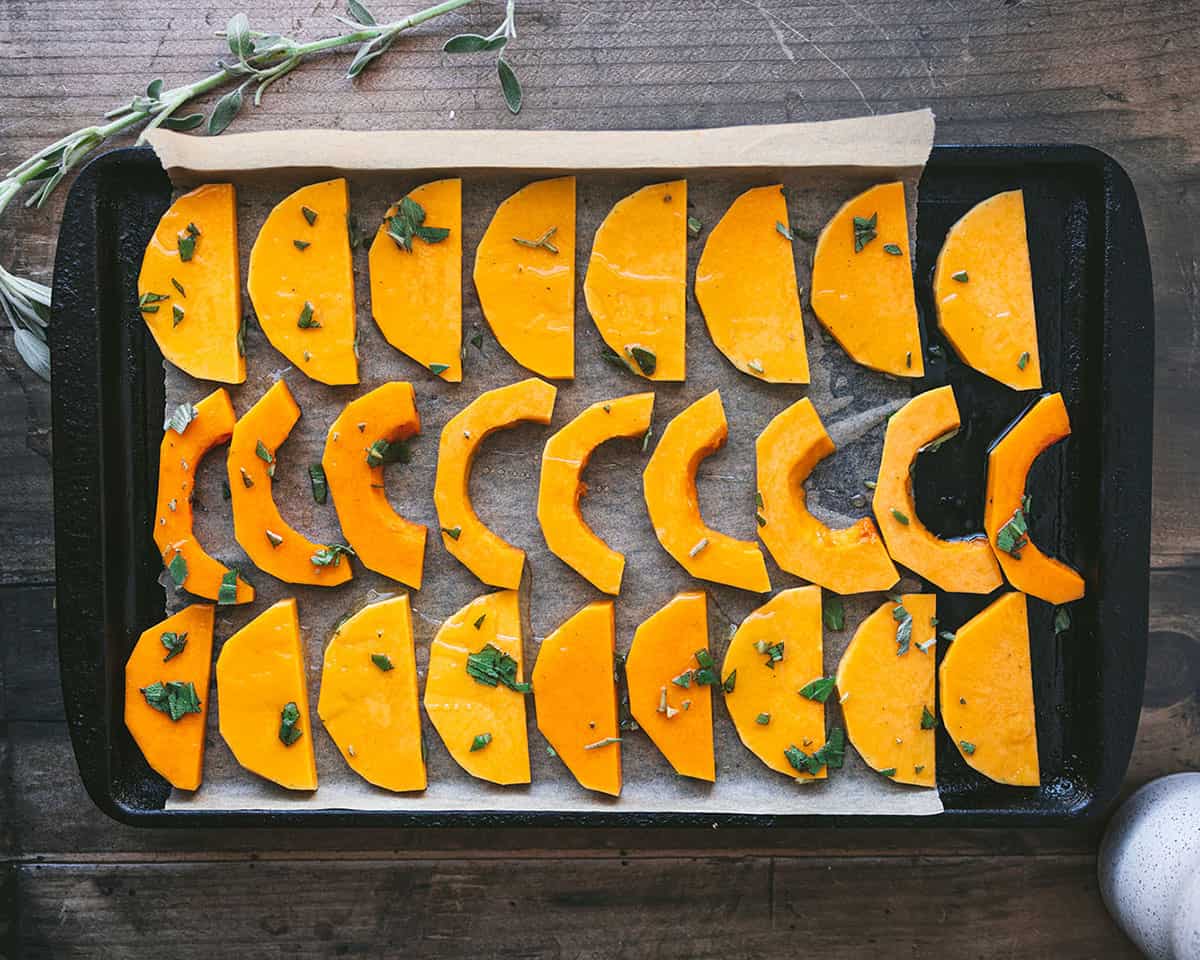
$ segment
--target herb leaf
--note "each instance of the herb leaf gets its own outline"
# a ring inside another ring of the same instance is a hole
[[[776,231],[789,241],[794,241],[794,236],[792,231],[788,225],[782,222],[777,220],[775,226]]]
[[[735,668],[724,680],[722,687],[724,693],[729,694],[735,691],[737,672]]]
[[[384,672],[393,670],[394,666],[388,655],[383,653],[372,653],[370,658],[374,665]]]
[[[892,243],[884,244],[883,249],[887,254],[895,256],[902,256],[903,252],[899,245]]]
[[[217,601],[218,605],[232,605],[236,603],[237,589],[237,582],[240,572],[236,569],[229,569],[222,577],[218,592],[218,596]]]
[[[290,701],[281,709],[281,721],[278,735],[281,742],[286,746],[292,746],[302,735],[302,731],[297,725],[300,719],[300,712],[296,703]]]
[[[220,98],[214,107],[209,119],[207,129],[208,135],[214,136],[223,132],[236,117],[244,104],[243,91],[247,83],[235,88]],[[181,259],[188,260],[191,256],[183,257],[181,248]]]
[[[836,632],[844,631],[845,626],[845,613],[842,599],[839,595],[826,594],[823,599],[822,617],[825,627]]]
[[[551,226],[539,237],[535,240],[529,240],[514,236],[512,241],[519,245],[534,248],[543,248],[554,254],[558,254],[558,247],[549,240],[557,231],[557,226]]]
[[[822,703],[826,703],[836,684],[836,677],[830,676],[815,679],[807,684],[799,691],[800,695],[810,700]]]
[[[408,463],[411,459],[411,454],[407,443],[402,440],[389,442],[384,439],[380,439],[373,442],[366,453],[366,461],[369,466],[374,468],[388,463]]]
[[[167,566],[168,571],[176,587],[182,587],[187,579],[188,573],[188,565],[182,553],[177,550]]]
[[[351,17],[359,23],[365,26],[375,26],[377,21],[366,7],[358,0],[347,0],[347,11]]]
[[[891,508],[891,514],[896,521],[906,526],[910,524],[910,519],[906,514],[895,508]]]
[[[163,658],[163,662],[167,662],[184,651],[187,640],[187,633],[163,632],[160,638],[162,644],[167,651],[167,655]]]
[[[313,463],[308,468],[313,499],[318,504],[326,504],[328,495],[328,485],[322,463]]]
[[[297,321],[297,327],[301,329],[316,329],[322,326],[320,322],[314,318],[314,308],[310,301],[305,301]]]
[[[160,681],[139,689],[147,704],[154,709],[169,716],[175,723],[188,713],[201,713],[201,701],[192,681]]]
[[[517,77],[509,63],[502,57],[497,60],[498,77],[506,104],[510,112],[515,115],[519,113],[521,108],[523,99],[521,86]]]
[[[1012,518],[997,531],[996,540],[996,547],[1015,558],[1020,560],[1020,550],[1029,543],[1027,534],[1028,530],[1025,511],[1019,506],[1014,512]]]
[[[175,409],[166,419],[164,423],[164,431],[172,428],[178,435],[183,435],[187,427],[196,417],[198,413],[195,406],[189,402],[178,405]]]
[[[493,738],[491,732],[487,732],[476,735],[473,739],[469,752],[475,752],[484,749],[491,743]]]
[[[319,567],[330,566],[339,566],[342,556],[354,556],[355,552],[351,547],[339,544],[332,544],[323,547],[314,553],[310,559],[312,564]]]
[[[967,271],[964,270],[956,272],[951,275],[953,280],[962,283],[967,283],[969,279]]]
[[[790,765],[799,772],[806,772],[815,775],[824,767],[837,770],[843,766],[845,750],[845,735],[840,727],[833,727],[830,732],[826,743],[813,754],[809,754],[793,745],[785,749],[784,753]]]
[[[1055,637],[1070,629],[1072,622],[1069,610],[1065,607],[1059,607],[1056,611],[1054,619],[1054,629]]]
[[[626,351],[636,364],[638,368],[644,375],[649,376],[653,375],[656,369],[657,360],[654,352],[639,345],[631,345],[626,347]]]
[[[854,216],[853,221],[853,236],[855,253],[861,252],[866,245],[876,238],[877,211],[868,218]]]
[[[923,706],[920,724],[921,729],[932,729],[936,727],[938,722],[936,716],[931,712],[927,706]]]
[[[467,656],[466,673],[480,683],[493,688],[501,684],[518,693],[528,693],[532,688],[530,683],[517,681],[518,664],[515,659],[492,643],[487,643],[482,649]]]
[[[970,741],[960,740],[959,745],[967,755],[973,755],[976,751],[976,745]]]

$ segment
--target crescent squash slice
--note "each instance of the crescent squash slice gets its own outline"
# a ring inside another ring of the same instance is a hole
[[[538,501],[538,519],[548,546],[552,552],[604,593],[619,594],[625,561],[624,555],[611,548],[592,531],[581,514],[580,502],[588,488],[581,475],[595,449],[605,442],[618,437],[634,438],[643,436],[650,427],[654,393],[643,393],[594,403],[549,438],[543,452]]]
[[[227,639],[221,649],[216,665],[220,733],[242,767],[291,790],[314,790],[318,787],[307,693],[306,674],[296,602],[289,598],[276,603]]]
[[[931,787],[936,785],[935,744],[936,708],[935,693],[935,652],[932,648],[935,634],[936,598],[935,594],[907,594],[900,597],[901,603],[886,602],[861,623],[837,666],[836,682],[848,739],[869,767],[902,783]]]
[[[713,391],[680,412],[666,427],[645,469],[643,476],[644,497],[657,538],[668,553],[692,576],[757,592],[769,592],[770,582],[761,550],[756,542],[739,540],[708,527],[701,518],[696,489],[696,476],[700,462],[723,445],[727,436],[727,425],[719,391]]]
[[[177,585],[198,596],[227,603],[248,603],[254,600],[254,590],[246,581],[207,553],[196,539],[193,530],[192,495],[199,463],[208,451],[230,439],[236,419],[228,393],[221,387],[190,408],[185,406],[168,420],[161,443],[154,536],[165,566]]]
[[[1064,604],[1084,597],[1085,585],[1080,574],[1066,564],[1043,553],[1029,537],[1027,527],[1028,504],[1024,500],[1027,475],[1036,457],[1056,442],[1069,436],[1071,431],[1068,414],[1060,392],[1043,396],[995,442],[989,451],[985,509],[985,529],[1005,575],[1016,589],[1053,604]]]
[[[679,775],[714,782],[715,776],[711,688],[716,681],[716,669],[708,650],[707,602],[705,591],[682,592],[637,627],[625,664],[631,714]]]
[[[917,514],[911,484],[911,469],[917,455],[923,447],[957,430],[961,424],[952,387],[944,386],[915,396],[890,418],[887,426],[873,503],[873,510],[892,559],[948,592],[987,594],[1003,583],[1000,569],[985,536],[946,540],[937,537],[923,525]]]
[[[685,180],[649,185],[618,201],[596,231],[584,285],[587,308],[603,340],[616,355],[613,362],[622,362],[634,373],[653,380],[676,381],[685,380],[687,196]]]
[[[613,601],[598,601],[583,607],[542,641],[532,675],[538,728],[582,787],[615,796],[621,794],[621,749],[614,664],[615,635]]]
[[[430,647],[424,703],[427,714],[453,759],[472,776],[502,785],[530,783],[525,697],[528,687],[523,681],[522,631],[516,590],[504,590],[479,597],[447,619],[439,629]]]
[[[713,343],[740,371],[772,383],[809,383],[809,367],[786,200],[780,184],[751,189],[738,197],[710,233],[696,268],[695,293]]]
[[[317,713],[349,766],[369,783],[396,792],[425,790],[426,772],[422,748],[417,677],[409,598],[404,595],[367,605],[337,627],[325,652]]]
[[[483,440],[492,433],[524,421],[548,424],[552,416],[556,394],[556,387],[536,378],[529,379],[483,393],[447,423],[441,434],[435,483],[434,496],[444,547],[487,585],[514,589],[519,586],[524,564],[525,552],[508,543],[484,525],[475,512],[469,496],[469,481],[472,463]]]
[[[958,631],[939,668],[940,697],[942,722],[966,763],[985,776],[999,783],[1017,786],[1038,786],[1040,781],[1026,597],[1017,591],[1002,595]]]
[[[501,202],[477,248],[473,276],[482,310],[499,343],[518,363],[544,378],[558,379],[574,377],[575,218],[576,196],[574,177],[563,177],[531,183]]]
[[[903,183],[893,182],[876,185],[844,204],[824,228],[817,241],[813,260],[811,305],[816,316],[854,361],[871,368],[902,377],[922,377],[924,372],[909,245],[909,233]]]
[[[125,664],[124,722],[151,768],[178,789],[195,790],[201,785],[207,720],[213,637],[214,607],[208,604],[192,604],[143,632]]]
[[[462,280],[461,179],[443,179],[421,185],[388,210],[369,250],[369,264],[372,314],[379,328],[390,344],[445,381],[460,382],[462,378],[461,334],[462,316]]]
[[[1022,190],[997,193],[974,207],[950,228],[937,261],[933,284],[940,328],[960,358],[971,367],[1017,390],[1041,389],[1042,383],[1030,261]]]
[[[258,568],[286,582],[334,587],[351,579],[352,572],[345,547],[315,544],[292,528],[281,516],[272,495],[272,485],[278,450],[299,418],[300,410],[284,380],[278,380],[238,421],[233,430],[227,462],[235,538]]]
[[[231,184],[206,184],[179,197],[162,217],[145,252],[138,280],[139,310],[166,360],[193,377],[228,383],[243,383],[246,375],[241,336],[242,322],[235,191]]]
[[[327,433],[322,464],[344,536],[361,562],[370,569],[417,589],[421,587],[426,528],[399,515],[391,506],[384,490],[384,464],[408,460],[406,440],[421,431],[411,383],[394,381],[386,383],[346,405]]]
[[[815,774],[807,770],[798,771],[788,759],[790,747],[815,754],[826,739],[824,699],[800,696],[807,684],[823,676],[821,589],[813,585],[783,590],[744,619],[731,640],[722,665],[725,702],[742,743],[769,768],[792,777],[824,779],[827,774],[823,766]]]
[[[814,467],[836,450],[810,400],[805,397],[776,415],[756,440],[757,478],[760,505],[759,535],[780,568],[842,595],[890,589],[900,577],[872,520],[866,516],[845,529],[831,529],[808,511],[804,484]]]
[[[267,217],[250,252],[247,288],[259,322],[270,343],[304,374],[327,385],[358,383],[354,280],[348,230],[349,197],[346,181],[341,178],[302,187],[280,202]]]

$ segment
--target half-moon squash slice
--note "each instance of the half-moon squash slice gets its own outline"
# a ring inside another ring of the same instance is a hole
[[[524,421],[548,424],[552,416],[556,395],[556,387],[536,378],[529,379],[483,393],[450,420],[443,429],[440,440],[434,495],[444,547],[487,585],[515,589],[519,586],[524,565],[525,551],[508,543],[483,524],[474,511],[469,494],[469,481],[472,463],[484,439],[492,433]]]
[[[942,661],[939,671],[941,714],[945,727],[966,763],[985,776],[999,783],[1017,786],[1039,786],[1040,779],[1026,599],[1023,593],[1011,592],[1001,596],[961,628]]]
[[[642,393],[594,403],[549,438],[543,452],[538,501],[538,519],[548,546],[552,552],[602,591],[614,595],[619,594],[625,561],[624,555],[612,549],[591,530],[580,512],[580,502],[587,489],[581,475],[595,449],[608,440],[620,437],[642,437],[650,427],[654,393]]]
[[[873,503],[873,511],[892,559],[948,592],[987,594],[1003,583],[1000,569],[985,536],[948,540],[939,538],[926,528],[917,515],[911,483],[911,468],[922,447],[957,430],[960,420],[952,387],[944,386],[915,396],[890,418],[887,426]]]
[[[473,276],[482,310],[499,343],[518,363],[544,378],[558,379],[574,377],[575,205],[575,177],[563,177],[529,183],[500,204],[477,248]]]
[[[445,381],[458,383],[462,378],[461,336],[462,314],[462,270],[461,179],[443,179],[421,185],[388,210],[369,250],[371,306],[375,321],[390,344]]]
[[[1029,537],[1027,526],[1029,506],[1024,500],[1027,475],[1035,459],[1049,447],[1071,433],[1069,418],[1061,393],[1044,395],[993,444],[989,451],[985,509],[985,529],[1005,575],[1016,589],[1053,604],[1064,604],[1084,597],[1085,585],[1080,574],[1066,564],[1043,553]]]
[[[275,471],[278,450],[299,418],[300,410],[284,380],[278,380],[238,421],[233,430],[227,462],[235,538],[258,568],[286,582],[332,586],[351,580],[352,571],[345,547],[316,544],[292,528],[281,516],[272,495],[272,481]]]
[[[631,371],[652,380],[677,381],[685,380],[687,197],[685,180],[649,185],[618,201],[596,231],[583,290],[588,309],[604,342]]]
[[[503,785],[530,783],[525,697],[528,687],[523,681],[522,631],[516,590],[504,590],[479,597],[447,619],[439,629],[430,647],[424,704],[431,721],[453,759],[472,776]]]
[[[168,420],[161,443],[157,499],[154,524],[154,539],[162,555],[163,562],[177,584],[192,594],[225,603],[246,603],[254,600],[254,588],[238,575],[234,595],[230,596],[226,580],[233,572],[207,553],[194,536],[192,496],[199,463],[210,449],[230,439],[237,418],[225,388],[220,388],[190,408],[185,406]]]
[[[727,425],[719,391],[713,391],[690,405],[669,422],[643,473],[644,497],[657,538],[667,552],[692,576],[757,592],[769,592],[770,582],[761,550],[756,542],[739,540],[708,527],[701,518],[696,488],[696,475],[700,462],[723,445],[727,436]]]
[[[349,403],[330,427],[325,444],[322,465],[344,535],[360,560],[370,569],[417,589],[421,587],[426,528],[399,515],[390,505],[383,487],[384,463],[407,460],[406,439],[421,431],[411,383],[390,381]]]
[[[808,512],[804,483],[815,466],[836,450],[809,398],[803,398],[774,417],[758,438],[756,443],[758,492],[761,499],[758,533],[780,568],[842,595],[889,589],[900,578],[873,521],[866,516],[845,529],[831,529]]]
[[[207,604],[192,604],[143,632],[125,665],[124,719],[127,727],[151,768],[178,789],[197,790],[202,778],[209,695],[213,636],[214,606]]]
[[[809,369],[786,199],[779,184],[750,189],[737,198],[709,234],[697,266],[694,292],[714,344],[740,371],[772,383],[809,383]]]
[[[909,233],[903,183],[893,182],[876,185],[845,203],[824,228],[817,241],[813,259],[811,305],[816,316],[854,361],[871,368],[902,377],[922,377],[924,370],[909,247]]]
[[[260,230],[250,253],[247,288],[259,322],[270,343],[304,374],[317,381],[333,385],[358,383],[354,280],[348,230],[348,189],[344,178],[304,186],[283,200],[271,211]]]
[[[139,309],[165,359],[193,377],[229,383],[243,383],[246,372],[241,340],[242,317],[237,234],[235,189],[231,184],[206,184],[179,197],[163,215],[145,252],[138,280]]]
[[[422,748],[417,679],[409,597],[402,595],[365,606],[337,627],[325,652],[317,713],[350,767],[372,785],[399,792],[425,790],[426,772]]]

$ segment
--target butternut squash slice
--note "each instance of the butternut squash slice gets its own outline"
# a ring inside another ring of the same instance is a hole
[[[250,253],[247,288],[260,324],[270,343],[304,374],[324,384],[354,384],[358,382],[354,280],[348,230],[349,197],[346,181],[341,178],[302,187],[279,203],[266,218]]]
[[[873,521],[866,516],[845,529],[831,529],[808,512],[804,484],[814,467],[836,450],[810,400],[805,397],[775,416],[759,436],[756,443],[758,492],[761,499],[758,533],[780,568],[842,595],[889,589],[900,578]]]
[[[552,416],[556,395],[556,387],[536,378],[529,379],[483,393],[447,423],[441,434],[434,492],[434,498],[445,548],[486,584],[513,589],[519,586],[524,565],[525,551],[508,543],[484,525],[475,512],[469,496],[469,481],[472,463],[483,440],[492,433],[524,421],[548,424]]]
[[[501,203],[477,248],[473,276],[483,313],[501,346],[521,365],[541,376],[553,379],[574,377],[575,217],[575,177],[563,177],[530,183]]]
[[[502,785],[530,783],[530,771],[523,676],[522,631],[516,590],[506,590],[480,596],[442,623],[431,645],[424,701],[426,712],[453,759],[474,777]]]
[[[845,203],[828,223],[818,238],[813,259],[811,306],[819,320],[853,360],[872,369],[903,377],[923,377],[924,369],[909,247],[909,233],[903,183],[894,182],[876,185]]]
[[[935,638],[936,596],[932,594],[904,594],[900,604],[887,601],[861,623],[839,663],[836,678],[848,738],[868,766],[891,777],[896,782],[929,787],[936,786],[935,741],[936,714],[935,683]]]
[[[246,371],[241,341],[242,315],[235,190],[232,184],[206,184],[179,197],[163,215],[145,252],[138,280],[139,310],[165,359],[193,377],[228,383],[244,383]]]
[[[999,193],[979,203],[950,228],[938,257],[934,275],[934,293],[940,327],[959,357],[971,367],[1019,391],[1042,388],[1031,270],[1022,190]]]
[[[334,587],[351,579],[351,567],[345,547],[316,544],[292,528],[281,516],[272,495],[272,480],[276,466],[278,448],[283,444],[301,413],[284,380],[278,380],[238,421],[233,430],[227,462],[235,538],[258,568],[286,582]]]
[[[129,731],[150,766],[175,788],[194,791],[201,785],[207,720],[213,636],[214,606],[207,604],[192,604],[143,632],[125,665],[124,720]]]
[[[961,424],[952,387],[944,386],[915,396],[890,418],[887,426],[873,503],[873,511],[892,559],[948,592],[987,594],[1003,583],[999,567],[985,536],[946,540],[937,537],[924,526],[917,514],[911,484],[911,469],[917,455],[924,446],[957,430]]]
[[[590,315],[607,346],[633,373],[657,381],[680,381],[685,380],[687,196],[685,179],[646,186],[616,203],[596,232],[584,284],[585,299]]]
[[[461,179],[452,178],[432,182],[417,187],[404,199],[416,204],[423,218],[413,209],[423,228],[432,228],[436,233],[423,232],[408,238],[406,227],[397,241],[391,234],[392,219],[399,213],[399,204],[389,208],[369,251],[369,264],[372,314],[387,342],[445,381],[462,382],[462,270]],[[441,229],[450,232],[439,240]]]
[[[939,671],[941,714],[947,731],[967,764],[988,778],[1000,783],[1016,786],[1039,786],[1040,778],[1026,601],[1023,593],[1010,592],[1003,595],[957,631],[956,638],[943,658]]]
[[[548,439],[543,453],[537,510],[542,532],[551,551],[601,591],[619,595],[625,561],[624,555],[612,549],[590,529],[580,512],[580,502],[587,489],[581,475],[595,449],[605,442],[618,437],[642,437],[650,427],[654,393],[642,393],[594,403]]]
[[[318,714],[349,766],[370,784],[398,792],[425,790],[426,783],[418,700],[418,687],[409,598],[403,595],[367,605],[337,627],[324,655]]]
[[[384,463],[407,459],[406,439],[420,432],[420,420],[415,404],[411,383],[390,381],[348,404],[328,430],[322,465],[344,535],[361,562],[370,569],[417,589],[421,588],[426,527],[403,518],[390,505],[383,486]]]
[[[700,462],[723,445],[727,436],[727,425],[719,391],[713,391],[686,408],[669,422],[643,473],[644,497],[657,538],[667,552],[692,576],[757,592],[769,592],[770,582],[761,550],[756,542],[739,540],[708,527],[700,516],[695,480]]]
[[[538,728],[583,788],[618,796],[622,788],[621,747],[614,666],[615,635],[613,602],[600,600],[583,607],[542,641],[532,675]]]
[[[308,701],[305,666],[296,603],[291,597],[273,605],[226,640],[218,656],[216,668],[219,703],[219,730],[240,765],[248,770],[291,790],[315,790],[318,785]]]
[[[233,572],[207,553],[194,536],[192,496],[199,463],[210,449],[230,439],[236,418],[228,393],[221,387],[189,409],[184,405],[185,416],[174,415],[169,419],[161,442],[157,498],[154,527],[154,539],[162,555],[163,562],[177,584],[193,594],[225,603],[248,603],[254,600],[254,589],[238,575],[234,595],[230,596],[226,578]],[[182,423],[182,432],[176,429]]]
[[[626,662],[626,675],[632,716],[679,775],[715,782],[715,765],[712,721],[711,686],[716,680],[716,673],[708,647],[707,599],[704,591],[681,593],[637,627]]]
[[[997,559],[1013,588],[1053,604],[1065,604],[1083,597],[1086,589],[1082,577],[1070,566],[1043,553],[1030,539],[1027,529],[1028,506],[1024,501],[1027,475],[1035,459],[1052,444],[1069,436],[1071,432],[1068,414],[1060,392],[1042,397],[994,443],[989,451],[985,509],[985,528]]]
[[[751,189],[740,195],[710,232],[696,269],[695,294],[714,344],[741,371],[770,383],[809,383],[809,369],[786,199],[780,184]]]
[[[810,682],[823,676],[821,589],[813,585],[783,590],[744,619],[731,640],[722,665],[722,680],[726,690],[725,702],[742,743],[769,768],[794,778],[823,779],[828,775],[824,766],[815,774],[807,770],[798,771],[788,759],[789,748],[795,747],[807,753],[817,752],[825,741],[825,712],[823,699],[803,697],[800,693]]]

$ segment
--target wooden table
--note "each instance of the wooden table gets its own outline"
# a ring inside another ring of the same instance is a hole
[[[57,678],[48,387],[23,368],[5,334],[0,350],[0,648],[0,957],[242,956],[279,957],[385,954],[401,946],[409,956],[600,957],[746,957],[812,951],[826,957],[893,956],[1134,957],[1101,906],[1095,880],[1096,830],[606,831],[138,831],[109,822],[83,794],[68,742]],[[526,106],[517,119],[504,111],[489,58],[446,58],[440,40],[462,30],[490,31],[500,14],[496,2],[468,8],[409,36],[356,85],[343,80],[344,56],[311,63],[270,90],[260,109],[246,109],[235,129],[482,127],[664,128],[828,118],[933,106],[941,142],[1083,142],[1110,152],[1129,170],[1139,190],[1154,263],[1158,330],[1150,657],[1144,711],[1127,785],[1200,764],[1200,519],[1194,482],[1200,459],[1200,233],[1200,105],[1200,5],[1194,0],[814,0],[810,3],[662,0],[520,1],[520,37],[509,54],[525,83]],[[222,44],[212,36],[237,6],[160,0],[13,0],[0,6],[0,163],[8,166],[165,76],[169,86],[207,73]],[[62,191],[44,213],[13,213],[0,229],[0,262],[48,280]],[[251,0],[251,22],[308,38],[333,30],[334,0]],[[415,4],[371,1],[381,16],[408,13]]]

